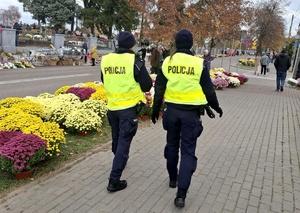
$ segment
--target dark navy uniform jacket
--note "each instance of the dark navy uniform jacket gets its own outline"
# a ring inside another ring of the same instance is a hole
[[[204,64],[203,69],[203,70],[199,83],[200,84],[208,102],[208,104],[211,108],[216,109],[220,106],[219,105],[215,91],[211,80],[210,75],[207,69]],[[163,74],[163,73],[160,67],[157,75],[155,85],[155,93],[154,98],[155,102],[153,104],[153,111],[159,111],[162,103],[164,94],[166,89],[167,79]],[[167,103],[168,106],[172,105],[173,106],[180,109],[187,110],[198,108],[200,106],[190,105],[177,104],[171,103]],[[193,53],[189,50],[178,50],[175,52],[179,52],[188,54],[193,55]]]

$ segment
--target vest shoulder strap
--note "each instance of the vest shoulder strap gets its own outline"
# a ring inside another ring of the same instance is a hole
[[[142,60],[138,59],[136,59],[135,62],[135,66],[140,72],[140,70],[144,64],[144,62]]]

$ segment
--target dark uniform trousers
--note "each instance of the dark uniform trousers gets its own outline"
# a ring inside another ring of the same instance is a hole
[[[170,180],[178,180],[178,189],[182,190],[187,191],[190,185],[192,175],[196,169],[197,165],[197,157],[195,156],[195,152],[197,139],[203,131],[203,127],[200,118],[200,113],[198,109],[192,110],[183,110],[168,106],[163,115],[163,127],[167,132],[167,143],[164,152],[164,156],[167,161],[167,169],[169,174]],[[179,173],[177,168],[179,159],[179,147],[181,152],[181,158],[179,168]]]
[[[125,110],[109,111],[107,112],[108,118],[109,123],[111,127],[112,137],[112,151],[115,155],[113,161],[112,169],[109,177],[113,180],[118,180],[121,176],[129,157],[129,151],[132,140],[135,135],[137,131],[138,126],[138,122],[136,110],[134,106],[133,108],[123,109]]]

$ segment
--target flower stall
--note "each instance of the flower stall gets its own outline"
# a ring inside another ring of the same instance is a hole
[[[0,56],[0,69],[7,69],[24,68],[35,68],[32,64],[24,55],[20,56],[15,56],[10,53],[2,53]]]
[[[240,58],[239,61],[240,64],[246,66],[254,67],[255,65],[255,58],[246,58],[244,59]]]
[[[289,78],[287,80],[288,85],[289,85],[294,88],[296,89],[300,89],[300,78],[297,79]]]
[[[239,74],[235,72],[227,72],[222,68],[212,68],[210,71],[210,76],[215,89],[221,89],[229,87],[237,87],[247,82],[249,78],[246,76],[242,74]]]
[[[42,160],[46,159],[50,159],[54,156],[58,156],[62,145],[66,144],[66,134],[73,134],[84,133],[92,131],[100,131],[105,116],[107,111],[107,97],[103,85],[99,82],[88,82],[74,85],[61,87],[53,94],[43,93],[36,97],[30,96],[23,98],[15,97],[11,97],[0,100],[0,166],[1,170],[14,174],[29,170]]]

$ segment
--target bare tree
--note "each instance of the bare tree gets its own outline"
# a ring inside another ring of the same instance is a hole
[[[284,21],[283,17],[285,10],[286,6],[287,6],[291,3],[280,0],[262,0],[257,2],[255,8],[253,19],[253,23],[251,27],[251,32],[253,32],[258,41],[257,50],[258,52],[265,51],[269,48],[280,50],[284,43]]]
[[[0,23],[5,26],[9,27],[11,26],[14,19],[17,20],[19,20],[21,17],[21,13],[19,12],[19,8],[15,6],[10,5],[7,10],[3,9],[0,10]]]

